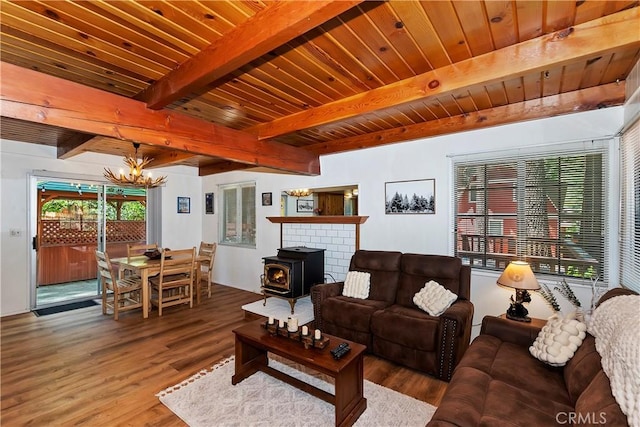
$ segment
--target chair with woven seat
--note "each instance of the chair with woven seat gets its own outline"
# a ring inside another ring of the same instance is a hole
[[[107,314],[108,308],[112,309],[114,314],[114,319],[118,320],[120,312],[140,308],[142,308],[143,303],[142,298],[142,283],[139,277],[116,278],[109,257],[106,252],[96,250],[95,252],[99,277],[101,281],[102,295],[102,306],[103,314]]]
[[[212,280],[213,268],[217,246],[217,243],[211,243],[201,242],[198,253],[198,257],[206,257],[208,261],[201,260],[200,265],[200,273],[206,273],[207,277],[207,281],[206,288],[201,283],[197,283],[196,287],[197,289],[197,302],[200,303],[200,294],[206,289],[209,298],[212,296]]]
[[[162,316],[164,308],[171,306],[182,304],[189,304],[189,308],[193,307],[194,278],[196,274],[195,267],[196,247],[189,249],[175,250],[163,249],[161,257],[160,271],[158,275],[149,279],[151,287],[151,304],[158,307],[158,315]]]

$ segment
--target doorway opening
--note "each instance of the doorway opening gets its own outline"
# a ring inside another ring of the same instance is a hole
[[[69,181],[61,179],[39,178],[35,181],[37,186],[36,232],[33,242],[36,258],[35,309],[47,308],[100,297],[100,287],[95,256],[95,249],[107,250],[110,257],[126,256],[128,243],[146,243],[146,190],[137,188],[122,188],[93,182]]]

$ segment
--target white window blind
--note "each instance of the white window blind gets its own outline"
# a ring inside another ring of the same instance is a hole
[[[620,230],[620,278],[622,286],[633,289],[640,292],[640,120],[638,120],[623,134],[620,145],[621,153],[621,207]]]
[[[569,277],[606,280],[605,232],[607,199],[606,194],[607,153],[605,141],[586,141],[553,152],[541,150],[492,156],[492,158],[478,160],[464,158],[454,159],[455,205],[455,253],[464,263],[476,268],[502,271],[511,260],[524,260],[530,263],[534,272]],[[476,194],[470,198],[470,191]]]
[[[220,244],[247,246],[255,247],[256,225],[256,213],[255,182],[238,184],[224,185],[220,186],[222,197],[222,219],[220,222]]]

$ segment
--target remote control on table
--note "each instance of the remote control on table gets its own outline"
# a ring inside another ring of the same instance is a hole
[[[331,351],[332,356],[337,360],[344,356],[346,354],[350,351],[350,348],[348,344],[343,342]]]

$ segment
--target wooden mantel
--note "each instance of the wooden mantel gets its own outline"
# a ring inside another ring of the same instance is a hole
[[[299,223],[322,224],[363,224],[368,218],[368,216],[331,216],[327,215],[321,216],[292,216],[284,217],[280,216],[276,217],[267,217],[268,220],[273,223]]]
[[[284,217],[280,216],[274,217],[266,217],[271,223],[280,223],[280,247],[283,247],[283,224],[287,223],[322,224],[355,224],[355,249],[358,250],[360,241],[360,224],[363,224],[368,218],[368,216],[338,216],[321,215],[317,216],[292,216]]]

